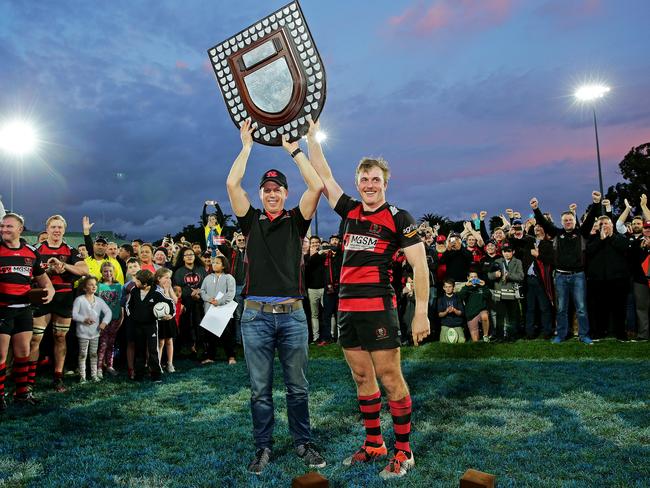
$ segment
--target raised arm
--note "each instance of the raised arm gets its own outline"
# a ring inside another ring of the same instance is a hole
[[[328,200],[329,204],[333,209],[344,192],[333,176],[331,170],[326,160],[320,144],[317,140],[316,135],[320,128],[319,122],[313,122],[311,119],[309,122],[310,126],[307,136],[310,161],[313,167],[320,178],[324,186],[323,192]]]
[[[90,234],[91,229],[94,224],[90,222],[90,218],[87,216],[82,216],[82,227],[84,239],[84,244],[87,249],[88,256],[94,258],[94,248],[92,240]]]
[[[640,201],[640,205],[643,215],[644,220],[650,220],[650,209],[648,206],[648,202],[646,194],[642,194],[641,197]]]
[[[243,124],[240,130],[240,135],[242,142],[242,148],[239,154],[233,163],[226,182],[227,190],[232,209],[237,217],[243,217],[248,211],[251,205],[248,196],[241,186],[247,163],[253,144],[252,132],[255,130],[251,125],[251,119],[247,119]]]
[[[415,312],[412,321],[412,333],[414,344],[417,345],[430,334],[430,326],[427,313],[430,288],[429,277],[429,272],[424,245],[422,242],[404,248],[404,253],[407,260],[413,270],[413,275],[415,295]]]
[[[627,199],[624,199],[625,208],[617,220],[616,225],[616,230],[621,234],[626,234],[627,230],[625,223],[631,212],[632,208]]]
[[[537,198],[533,197],[530,201],[530,206],[533,211],[535,219],[537,224],[539,224],[550,237],[555,237],[559,233],[560,229],[556,227],[550,222],[546,218],[541,211],[538,206],[538,202]]]
[[[288,142],[288,136],[284,135],[282,139],[283,146],[294,160],[307,186],[306,190],[301,197],[299,204],[300,211],[304,219],[309,220],[312,218],[316,210],[319,198],[323,190],[323,183],[316,172],[306,155],[301,150],[297,141],[292,143]]]

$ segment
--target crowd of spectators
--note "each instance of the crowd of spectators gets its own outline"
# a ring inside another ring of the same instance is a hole
[[[433,332],[430,339],[448,343],[513,341],[520,339],[546,339],[558,344],[574,336],[587,345],[610,336],[621,341],[649,339],[650,279],[650,212],[645,194],[638,203],[639,213],[632,217],[632,207],[626,200],[626,209],[616,218],[607,200],[602,200],[599,192],[592,192],[592,205],[580,216],[575,203],[559,216],[558,226],[550,214],[543,212],[536,197],[531,200],[527,219],[509,208],[500,218],[502,223],[488,232],[484,210],[472,215],[460,232],[441,233],[438,225],[421,224],[418,231],[427,253],[430,275],[429,316]],[[216,201],[206,201],[203,210],[204,242],[175,241],[166,235],[158,247],[138,239],[120,246],[98,235],[91,237],[92,222],[87,216],[82,219],[84,243],[75,250],[78,259],[86,263],[89,274],[77,280],[71,333],[67,337],[67,368],[76,370],[82,382],[87,380],[86,365],[90,359],[90,379],[100,381],[104,374],[117,374],[113,358],[119,358],[129,378],[140,377],[136,361],[139,357],[155,380],[163,370],[174,373],[174,354],[183,353],[202,363],[214,362],[221,346],[228,364],[236,364],[241,335],[239,320],[243,306],[242,289],[245,281],[246,237],[238,232],[225,237],[224,214]],[[336,318],[344,236],[332,235],[326,241],[313,234],[303,244],[306,295],[304,299],[311,343],[326,345],[337,341]],[[394,258],[392,282],[398,303],[403,345],[410,345],[410,320],[413,314],[415,284],[410,266],[399,251]],[[199,325],[209,307],[225,305],[234,299],[240,305],[224,333],[218,338]],[[139,310],[148,295],[168,305],[161,313]],[[52,341],[43,341],[39,359],[52,358]],[[38,236],[37,245],[48,240],[49,229]],[[151,329],[158,334],[155,340],[149,341]],[[209,215],[206,209],[212,205],[216,211]]]

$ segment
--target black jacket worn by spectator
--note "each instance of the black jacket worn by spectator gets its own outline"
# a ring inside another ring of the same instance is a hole
[[[539,208],[535,209],[534,212],[536,223],[540,225],[548,235],[554,239],[554,265],[555,269],[567,272],[579,272],[585,270],[584,252],[587,240],[596,217],[600,215],[601,211],[601,205],[593,204],[584,222],[579,227],[576,222],[576,227],[571,231],[567,231],[562,227],[557,227],[547,220]]]
[[[473,262],[473,254],[465,248],[462,248],[458,250],[448,250],[443,253],[438,264],[446,264],[446,279],[450,279],[456,282],[466,282],[470,267]]]
[[[621,235],[616,233],[604,239],[600,239],[600,232],[589,237],[586,248],[587,258],[587,265],[586,272],[587,278],[595,280],[612,280],[629,278],[628,257],[629,245],[627,239]]]
[[[307,289],[323,289],[325,286],[325,272],[324,265],[326,256],[325,253],[316,252],[312,255],[308,254],[304,255],[305,265],[305,281]]]

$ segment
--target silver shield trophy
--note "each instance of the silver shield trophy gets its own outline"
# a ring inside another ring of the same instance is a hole
[[[258,125],[252,135],[255,141],[265,145],[280,146],[283,134],[289,134],[289,141],[296,141],[308,132],[308,117],[317,120],[325,102],[326,88],[326,78],[323,64],[298,2],[294,1],[208,50],[215,74],[230,116],[237,127],[248,117]]]

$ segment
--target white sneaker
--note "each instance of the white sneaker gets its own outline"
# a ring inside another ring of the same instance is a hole
[[[98,381],[102,379],[103,379],[103,373],[101,369],[98,369],[96,376],[97,380],[94,381]]]
[[[386,468],[379,473],[380,478],[387,480],[405,476],[409,470],[415,466],[414,457],[412,453],[409,459],[404,451],[397,451],[392,458]]]
[[[176,371],[174,366],[172,365],[174,364],[168,363],[166,369],[168,373],[174,373]]]
[[[110,374],[112,376],[117,376],[118,373],[117,372],[113,367],[108,367],[106,370],[106,372]]]

